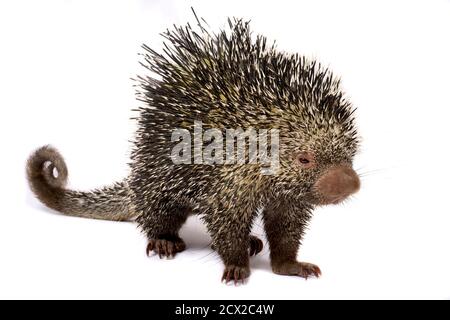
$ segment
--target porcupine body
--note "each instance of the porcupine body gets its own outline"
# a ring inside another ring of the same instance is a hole
[[[297,262],[296,257],[303,232],[315,206],[340,202],[359,189],[359,179],[351,167],[358,144],[352,108],[343,95],[339,82],[329,70],[301,56],[279,52],[260,35],[253,39],[247,22],[235,19],[229,21],[229,30],[215,34],[208,31],[199,23],[197,31],[189,26],[175,28],[162,34],[166,39],[164,53],[159,53],[145,46],[145,65],[154,75],[140,78],[140,98],[146,105],[138,109],[138,126],[131,159],[131,173],[127,179],[110,187],[89,192],[70,191],[64,188],[67,171],[62,157],[52,147],[43,147],[29,158],[28,175],[32,189],[47,206],[70,215],[104,219],[125,220],[135,219],[149,239],[148,251],[155,251],[161,256],[169,256],[185,249],[185,244],[177,233],[190,214],[198,214],[203,219],[212,238],[212,243],[226,265],[222,279],[239,281],[249,277],[249,248],[252,254],[261,249],[259,241],[249,234],[258,209],[263,209],[262,215],[271,253],[272,267],[275,273],[304,276],[319,275],[321,270],[313,264]],[[229,128],[252,128],[256,130],[275,129],[279,136],[279,165],[273,174],[262,174],[262,163],[204,164],[191,154],[187,163],[174,163],[171,153],[178,141],[173,141],[172,135],[175,129],[194,133],[194,123],[202,123],[202,130],[217,129],[224,133]],[[55,178],[51,172],[55,166],[60,174]]]

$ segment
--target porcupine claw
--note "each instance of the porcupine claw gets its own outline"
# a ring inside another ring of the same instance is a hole
[[[166,239],[164,238],[150,239],[147,246],[146,251],[148,257],[153,250],[161,259],[164,257],[168,258],[175,257],[176,253],[181,252],[185,250],[185,244],[183,240],[178,237],[174,237],[176,238]]]
[[[222,278],[222,282],[224,282],[227,284],[231,281],[233,281],[235,285],[237,285],[241,283],[244,284],[246,280],[250,275],[250,271],[249,267],[240,267],[232,265],[230,265],[225,267]]]
[[[250,236],[250,256],[255,256],[262,251],[263,247],[263,243],[262,240],[255,236],[251,235]]]
[[[255,256],[262,251],[264,245],[263,244],[262,240],[257,237],[253,235],[250,235],[249,250],[249,255],[251,256]],[[211,249],[214,250],[216,250],[214,245],[211,245]]]

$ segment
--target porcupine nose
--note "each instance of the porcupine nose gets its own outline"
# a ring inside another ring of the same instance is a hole
[[[339,166],[334,166],[327,170],[317,181],[314,186],[314,189],[318,196],[321,204],[337,204],[352,194],[356,193],[360,187],[360,181],[358,176],[354,170],[350,166],[344,165],[337,165]]]

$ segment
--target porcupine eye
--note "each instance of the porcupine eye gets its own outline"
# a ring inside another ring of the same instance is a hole
[[[307,159],[302,157],[301,157],[300,156],[299,161],[301,164],[307,164],[311,162]]]
[[[310,168],[314,166],[314,158],[312,154],[308,152],[301,152],[301,153],[297,155],[296,161],[299,166],[303,168]]]

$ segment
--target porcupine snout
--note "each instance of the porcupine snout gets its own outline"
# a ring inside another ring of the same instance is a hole
[[[315,183],[313,188],[319,199],[320,204],[337,204],[352,194],[356,193],[360,187],[360,181],[356,172],[348,165],[338,165],[330,168],[323,173]]]

